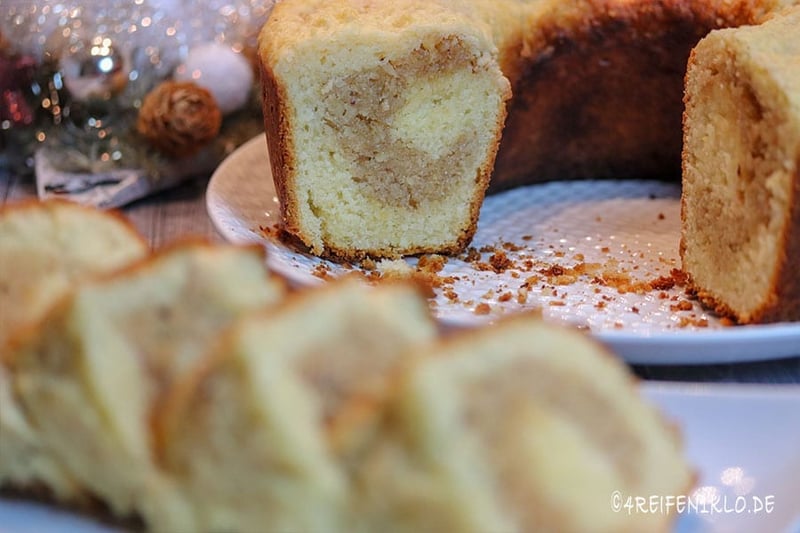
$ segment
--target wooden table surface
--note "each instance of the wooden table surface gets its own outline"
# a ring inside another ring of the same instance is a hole
[[[154,249],[175,240],[192,236],[203,236],[213,241],[222,242],[222,238],[216,233],[205,209],[204,195],[208,177],[190,181],[174,189],[126,207],[123,211],[149,240]],[[658,381],[761,383],[800,384],[800,344],[795,357],[761,362],[728,364],[677,366],[635,366],[634,371],[644,379]],[[0,168],[0,204],[35,197],[35,187],[30,179],[23,179]]]

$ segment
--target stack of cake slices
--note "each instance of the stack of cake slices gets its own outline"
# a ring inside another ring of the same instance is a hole
[[[360,278],[336,280],[320,288],[291,291],[266,269],[261,249],[186,242],[153,253],[146,250],[139,236],[116,216],[65,203],[32,203],[0,210],[4,332],[0,386],[0,487],[86,510],[99,500],[116,519],[137,518],[146,531],[518,531],[543,530],[576,531],[668,530],[672,516],[615,514],[608,502],[613,489],[630,494],[680,494],[690,489],[694,476],[682,456],[679,434],[641,397],[625,365],[580,332],[548,325],[534,315],[522,315],[474,330],[442,333],[431,318],[422,289],[410,280],[369,284]]]

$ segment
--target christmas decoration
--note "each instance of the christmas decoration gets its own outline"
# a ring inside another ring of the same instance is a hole
[[[35,172],[40,195],[61,195],[102,206],[116,206],[162,188],[187,170],[209,172],[227,154],[261,130],[261,118],[250,61],[258,33],[273,7],[275,0],[0,0],[0,144],[5,148],[0,156],[0,166],[8,166],[20,174]],[[209,112],[195,114],[189,110],[201,107]],[[191,90],[181,84],[192,81]],[[208,91],[198,92],[198,85]]]
[[[220,109],[209,91],[191,82],[181,82],[167,81],[157,87],[147,95],[140,110],[137,123],[137,130],[155,146],[166,154],[178,157],[185,157],[193,154],[218,135],[222,119]]]
[[[66,88],[76,100],[83,101],[95,98],[108,99],[122,91],[127,85],[129,73],[128,62],[109,37],[98,35],[87,41],[82,41],[73,45],[60,57],[59,68]]]
[[[15,125],[29,126],[33,121],[33,111],[25,98],[24,87],[30,82],[34,64],[30,58],[6,57],[0,51],[0,123],[8,123],[8,127]]]
[[[185,81],[192,81],[209,90],[213,95],[224,115],[240,109],[247,103],[250,91],[253,84],[253,75],[252,68],[247,59],[241,54],[235,52],[228,46],[216,43],[207,43],[191,49],[188,54],[186,61],[175,70],[175,79]]]

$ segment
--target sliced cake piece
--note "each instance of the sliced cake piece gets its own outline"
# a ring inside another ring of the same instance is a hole
[[[287,231],[299,237],[314,253],[334,255],[341,258],[388,257],[424,252],[460,252],[475,232],[478,213],[491,172],[505,116],[505,102],[510,96],[509,84],[500,71],[488,28],[443,4],[405,0],[382,2],[314,0],[278,3],[260,35],[265,124],[273,174]]]
[[[246,317],[224,336],[215,353],[204,360],[201,369],[176,387],[157,427],[163,465],[183,487],[198,518],[195,531],[251,532],[256,531],[350,531],[345,517],[348,499],[348,483],[337,457],[341,449],[355,447],[371,426],[361,418],[376,415],[372,407],[387,389],[387,380],[412,346],[431,340],[437,332],[421,292],[413,285],[391,283],[373,287],[349,279],[290,297],[287,302],[260,315]]]
[[[505,532],[542,531],[576,532],[667,531],[672,518],[665,514],[630,514],[612,505],[615,492],[625,495],[680,495],[691,486],[692,474],[682,458],[678,436],[638,394],[635,383],[623,364],[579,333],[547,325],[534,317],[522,316],[485,329],[466,332],[420,352],[421,361],[401,377],[380,435],[364,450],[356,463],[355,515],[366,522],[361,531],[392,531]]]
[[[14,395],[12,388],[11,377],[7,369],[0,362],[0,487],[23,494],[40,494],[40,490],[57,501],[82,504],[87,496],[80,485],[59,462],[45,452],[36,436],[35,431]]]
[[[0,485],[18,490],[47,488],[56,499],[75,501],[80,498],[80,489],[59,464],[43,454],[25,415],[18,406],[10,387],[10,377],[2,362],[2,354],[9,350],[8,343],[16,333],[35,322],[74,285],[82,280],[117,269],[146,255],[148,251],[146,243],[131,225],[118,215],[62,201],[13,203],[0,209],[0,441]]]
[[[742,323],[800,320],[800,192],[800,8],[793,8],[761,25],[716,31],[701,41],[692,54],[687,75],[685,100],[681,255],[684,269],[701,299],[718,312]]]
[[[15,329],[38,319],[49,307],[78,281],[100,273],[108,272],[145,256],[149,252],[146,243],[129,222],[117,215],[63,201],[13,203],[0,210],[0,301],[2,305],[0,316],[0,351]]]
[[[59,461],[90,492],[108,504],[113,513],[122,517],[138,513],[148,522],[155,516],[172,531],[192,531],[172,483],[160,473],[152,457],[151,419],[166,389],[208,349],[222,329],[242,314],[275,302],[283,295],[283,284],[266,273],[261,248],[215,247],[198,243],[178,246],[162,252],[105,279],[84,283],[52,309],[28,336],[21,338],[7,357],[16,394],[36,431],[35,435],[48,455]]]

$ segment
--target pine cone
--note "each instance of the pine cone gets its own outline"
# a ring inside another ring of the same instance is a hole
[[[138,116],[137,131],[147,139],[159,150],[173,157],[185,157],[194,154],[218,135],[222,120],[222,115],[215,100],[209,91],[191,82],[180,82],[166,81],[159,85],[146,95]]]

